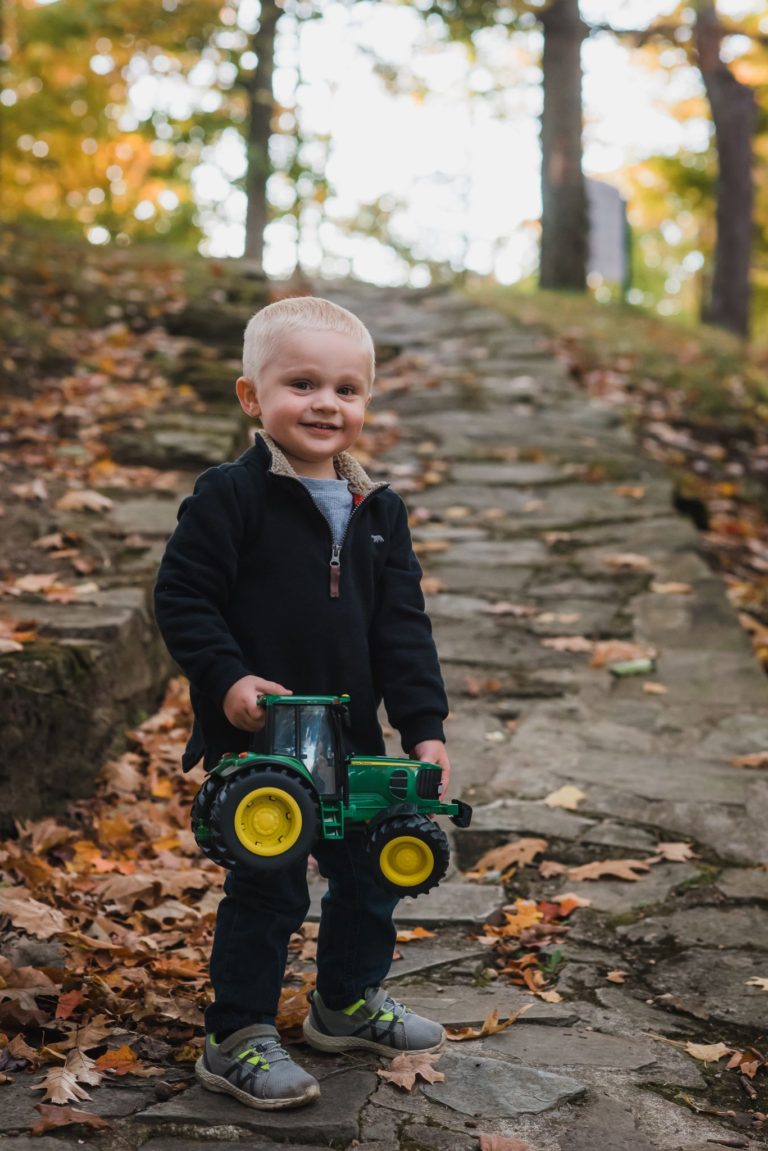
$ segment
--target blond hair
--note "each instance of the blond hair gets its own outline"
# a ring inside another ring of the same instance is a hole
[[[280,340],[285,334],[305,330],[337,331],[359,340],[362,350],[370,356],[370,381],[372,387],[375,369],[375,352],[372,338],[368,330],[359,318],[346,309],[323,298],[303,296],[280,300],[265,307],[252,317],[245,329],[243,355],[243,375],[247,380],[255,381],[264,365],[273,354]]]

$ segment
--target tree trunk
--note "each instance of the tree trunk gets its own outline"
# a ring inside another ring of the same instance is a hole
[[[717,228],[711,298],[703,311],[706,320],[746,338],[749,334],[750,276],[753,235],[753,138],[757,117],[756,101],[752,90],[737,80],[720,57],[722,31],[713,0],[697,0],[696,46],[699,64],[714,122],[719,171],[717,190],[716,224]]]
[[[581,44],[588,31],[580,16],[578,0],[555,0],[539,17],[544,28],[542,143],[542,231],[539,285],[543,288],[585,290],[588,241],[588,220],[585,185],[582,169],[582,149]]]
[[[276,27],[283,10],[272,0],[261,0],[259,26],[252,39],[251,48],[257,56],[258,62],[252,76],[246,83],[249,106],[247,137],[247,162],[246,185],[247,207],[245,234],[245,258],[260,270],[263,263],[264,233],[267,222],[267,181],[270,174],[269,144],[274,100],[272,88]]]

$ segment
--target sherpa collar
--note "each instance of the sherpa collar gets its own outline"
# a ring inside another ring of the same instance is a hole
[[[338,476],[347,481],[349,488],[352,493],[363,497],[380,488],[387,487],[386,483],[372,481],[360,463],[347,451],[333,457],[334,466]],[[257,434],[263,441],[271,456],[270,473],[300,479],[276,442],[264,430],[259,430]]]

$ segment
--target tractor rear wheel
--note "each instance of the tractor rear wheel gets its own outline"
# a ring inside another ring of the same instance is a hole
[[[214,840],[211,831],[210,814],[213,801],[222,783],[217,776],[209,775],[205,780],[194,798],[191,810],[191,828],[197,844],[205,855],[218,865],[230,869],[234,866],[235,862]]]
[[[429,891],[437,885],[446,873],[450,855],[447,836],[439,825],[425,816],[412,814],[391,817],[381,822],[371,833],[367,847],[373,856],[378,881],[392,893],[413,896]]]
[[[215,845],[236,864],[263,871],[277,870],[291,864],[309,852],[317,833],[317,805],[311,786],[302,782],[298,775],[272,766],[261,767],[257,764],[227,779],[220,787],[211,804],[210,825]]]

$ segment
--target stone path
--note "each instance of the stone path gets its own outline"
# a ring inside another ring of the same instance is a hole
[[[416,525],[413,533],[429,578],[429,603],[453,709],[448,728],[456,791],[475,805],[473,826],[454,835],[455,858],[465,868],[487,849],[527,835],[547,840],[546,858],[570,867],[599,859],[647,859],[661,842],[688,841],[696,853],[689,861],[655,863],[639,881],[542,879],[534,865],[522,868],[506,891],[498,880],[471,885],[456,870],[435,894],[402,904],[402,925],[434,925],[435,938],[401,945],[390,976],[393,993],[451,1026],[478,1025],[494,1007],[505,1017],[525,1003],[533,1006],[512,1028],[483,1040],[452,1044],[439,1063],[447,1079],[406,1094],[377,1078],[375,1057],[330,1058],[298,1048],[297,1055],[322,1083],[321,1103],[293,1113],[260,1114],[195,1086],[162,1100],[147,1083],[94,1092],[93,1110],[122,1118],[102,1147],[149,1151],[289,1146],[310,1151],[331,1145],[377,1151],[476,1151],[480,1132],[515,1136],[536,1151],[693,1151],[719,1147],[760,1148],[767,1140],[746,1113],[768,1110],[758,1075],[753,1103],[734,1072],[693,1060],[683,1049],[686,1041],[743,1047],[760,1036],[768,1022],[768,993],[747,980],[768,977],[767,860],[768,781],[762,773],[733,767],[732,758],[768,748],[768,691],[723,589],[699,556],[696,530],[672,511],[670,486],[655,464],[640,458],[617,410],[586,399],[531,333],[457,295],[323,284],[320,291],[362,315],[384,353],[411,364],[411,388],[383,362],[372,432],[386,430],[390,411],[400,420],[401,435],[379,462],[406,494]],[[562,1001],[546,1003],[499,979],[473,932],[518,895],[550,899],[568,890],[592,901],[570,918],[557,985]],[[648,675],[620,677],[590,663],[590,654],[543,642],[568,636],[633,641],[657,650],[655,666]],[[160,541],[173,522],[174,501],[156,499],[121,505],[121,520]],[[7,1151],[62,1151],[61,1139],[14,1137],[34,1117],[33,1100],[18,1096],[18,1110],[4,1121]],[[543,799],[566,784],[584,793],[575,812],[546,805]],[[233,437],[233,424],[209,429],[215,437]],[[606,979],[616,969],[626,972],[623,984]],[[689,590],[652,589],[685,583]]]

